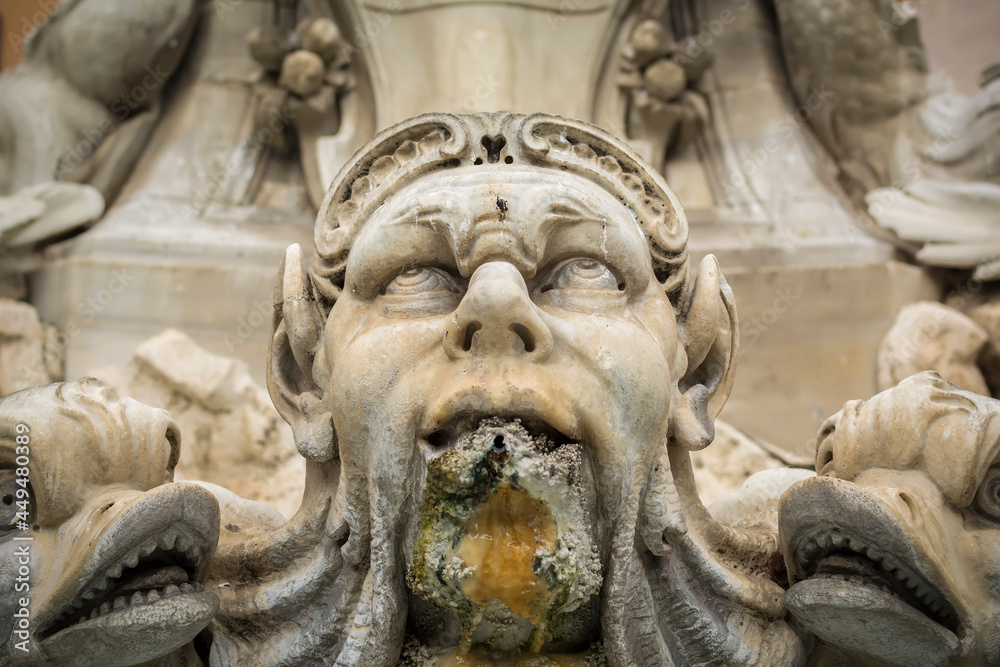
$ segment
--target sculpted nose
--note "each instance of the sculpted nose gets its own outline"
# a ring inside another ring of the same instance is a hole
[[[474,272],[466,292],[445,335],[445,348],[451,358],[458,358],[467,355],[478,356],[497,355],[504,356],[527,355],[531,361],[539,362],[547,359],[552,350],[552,336],[547,326],[540,317],[536,306],[532,303],[524,280],[517,268],[507,262],[491,262],[482,265]]]

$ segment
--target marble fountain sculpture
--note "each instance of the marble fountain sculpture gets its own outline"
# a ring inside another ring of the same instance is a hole
[[[687,253],[687,221],[673,191],[623,142],[593,126],[547,114],[441,114],[417,116],[376,135],[334,179],[317,217],[313,263],[296,244],[287,248],[275,290],[267,389],[307,463],[304,499],[297,514],[280,527],[256,526],[252,503],[220,502],[198,485],[171,482],[182,439],[170,417],[89,380],[24,390],[0,399],[0,478],[4,492],[1,664],[122,665],[614,665],[997,664],[996,516],[997,403],[921,373],[863,405],[851,403],[826,423],[819,439],[819,478],[800,481],[778,499],[793,476],[749,488],[736,517],[714,519],[699,499],[689,453],[708,446],[734,378],[738,331],[733,295],[711,255],[693,267]],[[26,548],[30,596],[19,597],[17,561]],[[902,587],[882,573],[891,562]]]
[[[881,164],[890,144],[870,139],[893,136],[894,117],[865,133],[833,133],[857,102],[894,114],[893,95],[923,81],[894,64],[913,39],[915,22],[883,38],[868,29],[895,16],[893,0],[677,0],[641,3],[624,0],[211,0],[138,0],[123,8],[117,0],[75,0],[62,3],[54,19],[39,26],[23,64],[0,75],[0,101],[45,98],[0,117],[32,150],[8,150],[7,128],[0,128],[0,172],[18,174],[17,183],[0,178],[0,295],[31,301],[43,322],[53,324],[67,379],[112,365],[166,328],[177,328],[209,352],[242,359],[261,385],[269,335],[261,311],[268,311],[275,262],[292,242],[308,248],[318,205],[338,172],[375,133],[423,112],[544,112],[587,121],[621,138],[663,175],[684,203],[691,223],[688,249],[695,263],[709,253],[720,259],[743,314],[740,381],[734,385],[723,420],[775,446],[783,462],[811,459],[810,441],[823,419],[849,399],[875,393],[874,353],[901,304],[941,298],[941,286],[917,265],[902,263],[894,246],[866,235],[858,225],[860,200],[848,202],[832,175],[860,161]],[[816,141],[841,136],[849,145]],[[80,95],[58,95],[69,83]],[[836,32],[823,21],[836,16]]]
[[[911,4],[888,0],[524,0],[135,0],[65,0],[28,42],[21,65],[0,75],[0,292],[0,303],[0,395],[103,368],[166,326],[182,328],[142,343],[129,366],[103,378],[124,393],[173,409],[173,421],[90,381],[29,389],[1,399],[0,664],[295,665],[997,665],[994,404],[913,372],[933,368],[964,389],[1000,394],[1000,326],[988,281],[997,279],[997,71],[987,71],[979,96],[964,100],[931,85]],[[784,490],[808,472],[781,469],[755,478],[706,510],[707,489],[693,472],[727,451],[719,417],[776,445],[774,466],[809,459],[817,427],[847,398],[876,392],[876,343],[907,302],[880,351],[878,390],[903,384],[863,406],[852,404],[819,433],[819,477]],[[305,497],[291,519],[232,494],[254,469],[277,488],[304,467]],[[938,304],[948,279],[899,260],[895,248],[969,276],[962,315]],[[174,483],[192,470],[232,488]],[[267,298],[277,258],[287,249],[273,300]],[[432,115],[501,108],[517,114]],[[742,349],[733,293],[743,312]],[[186,458],[177,462],[183,423]]]
[[[268,387],[308,464],[305,495],[300,512],[279,529],[261,532],[222,516],[223,533],[206,576],[200,560],[173,565],[217,594],[220,606],[199,649],[210,665],[306,664],[385,665],[413,664],[564,664],[801,664],[807,656],[782,607],[781,561],[775,534],[723,526],[712,519],[697,498],[688,452],[711,443],[714,420],[730,389],[738,340],[732,295],[713,257],[689,266],[684,212],[666,184],[622,142],[589,125],[552,116],[499,114],[463,115],[434,114],[417,117],[380,134],[345,168],[329,190],[316,222],[316,258],[309,268],[298,245],[290,247],[278,275]],[[144,475],[145,452],[119,454],[120,483],[139,492],[192,497],[176,504],[206,525],[219,523],[215,505],[196,486],[155,484],[169,481],[171,460],[162,461],[153,480]],[[32,657],[43,663],[47,646],[64,632],[81,654],[90,654],[87,629],[167,604],[181,605],[182,596],[98,614],[47,638],[32,634]],[[39,424],[62,417],[49,388],[12,394],[2,404],[15,422],[29,412]],[[98,486],[79,490],[83,518],[120,503]],[[172,652],[202,629],[191,623],[168,638],[149,634],[149,651]],[[107,443],[137,437],[141,430],[119,422],[79,437]],[[30,469],[42,489],[66,470],[38,451]],[[73,562],[86,559],[90,542],[75,540],[77,552],[56,543],[55,553]],[[77,593],[46,594],[31,598],[39,605],[63,604]],[[177,442],[164,413],[156,412],[163,442]],[[18,658],[8,641],[5,656]]]

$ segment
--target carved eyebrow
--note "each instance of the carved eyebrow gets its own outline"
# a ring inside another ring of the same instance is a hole
[[[562,191],[558,199],[546,202],[547,206],[541,216],[547,221],[571,223],[589,219],[599,220],[605,216],[598,210],[589,205],[587,201],[576,193],[571,191]]]
[[[559,228],[568,227],[586,222],[600,222],[607,219],[606,215],[592,206],[576,193],[563,191],[554,201],[546,199],[540,202],[537,227],[529,233],[546,239],[540,247],[546,247],[554,232]]]
[[[437,203],[431,203],[429,204],[419,204],[413,207],[404,209],[398,212],[386,224],[386,226],[415,225],[426,227],[433,231],[439,231],[436,226],[439,221],[438,217],[450,210],[441,204]]]
[[[486,190],[475,191],[472,200],[467,189],[455,188],[438,191],[390,212],[382,226],[387,229],[425,230],[448,245],[453,259],[460,267],[479,236],[480,226],[492,224],[502,213],[498,205],[495,209],[492,199],[479,201]],[[550,189],[528,186],[523,189],[511,214],[519,218],[520,231],[516,239],[517,251],[512,245],[508,250],[512,252],[519,251],[526,264],[532,265],[541,260],[541,256],[532,258],[534,254],[528,248],[537,248],[543,256],[549,239],[560,229],[583,223],[605,224],[609,219],[609,212],[594,204],[589,197],[570,188],[561,188],[554,193]]]
[[[957,393],[952,390],[942,389],[935,388],[930,394],[929,399],[934,403],[948,410],[958,410],[971,413],[978,411],[979,406],[975,401],[968,397]]]
[[[446,243],[453,255],[462,247],[460,231],[464,228],[474,228],[475,222],[462,222],[457,225],[448,220],[448,216],[459,216],[467,219],[469,213],[462,205],[457,205],[454,200],[443,202],[436,201],[420,202],[396,212],[385,224],[384,228],[418,227],[434,235]]]
[[[546,218],[554,218],[563,219],[569,222],[573,222],[588,218],[599,218],[600,214],[588,206],[583,202],[574,197],[572,202],[558,201],[551,203],[548,209],[544,214]]]
[[[576,193],[571,191],[559,192],[559,198],[555,201],[546,201],[544,210],[540,212],[541,231],[547,232],[550,224],[573,223],[588,219],[599,220],[604,217],[600,211],[595,209]],[[414,206],[405,208],[397,212],[387,221],[387,226],[416,225],[425,227],[435,232],[443,231],[438,227],[441,215],[458,211],[462,208],[432,201],[419,203]]]

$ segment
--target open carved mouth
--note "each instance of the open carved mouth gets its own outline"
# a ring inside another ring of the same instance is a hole
[[[208,491],[190,483],[166,484],[128,499],[120,498],[91,514],[93,538],[81,537],[86,548],[72,570],[63,572],[50,598],[52,612],[39,625],[35,636],[45,664],[85,667],[114,667],[143,663],[164,656],[192,641],[218,612],[220,602],[216,593],[205,591],[199,581],[218,541],[219,514],[217,501]]]
[[[831,529],[799,542],[796,557],[805,580],[817,582],[823,580],[834,582],[840,581],[868,588],[899,600],[957,636],[961,631],[958,613],[946,596],[915,568],[893,555],[882,551],[867,540],[839,529]]]
[[[456,416],[443,426],[433,431],[420,439],[426,444],[426,450],[432,457],[455,447],[461,438],[476,431],[485,420],[490,419],[502,420],[507,419],[517,422],[533,440],[536,445],[543,449],[542,453],[547,453],[567,444],[578,444],[575,440],[541,419],[530,417],[491,417],[469,413]],[[495,436],[493,451],[498,454],[505,451],[507,446],[501,433]]]
[[[462,415],[427,435],[428,470],[419,530],[407,579],[411,592],[426,602],[421,616],[435,617],[434,607],[456,622],[415,623],[418,634],[431,636],[433,645],[476,647],[485,655],[508,657],[530,647],[537,652],[548,642],[576,647],[586,639],[592,640],[597,624],[597,596],[602,580],[602,568],[594,532],[593,479],[582,445],[542,420],[527,418]],[[420,628],[450,624],[454,632]]]
[[[40,638],[44,641],[74,626],[98,626],[107,616],[117,614],[137,617],[137,608],[174,597],[202,593],[205,587],[195,579],[205,556],[206,547],[181,527],[172,527],[132,548],[125,556],[110,564],[96,577],[69,603],[40,630]]]

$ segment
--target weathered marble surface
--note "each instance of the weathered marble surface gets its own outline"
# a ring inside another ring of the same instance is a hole
[[[807,470],[768,469],[706,509],[698,490],[691,453],[713,445],[716,420],[732,388],[740,336],[733,295],[713,256],[694,263],[687,253],[687,219],[674,194],[626,143],[595,127],[552,115],[493,114],[417,116],[378,135],[333,182],[317,218],[312,265],[297,244],[287,248],[274,291],[267,390],[306,464],[304,502],[289,521],[220,487],[170,483],[179,458],[179,427],[166,413],[120,397],[94,380],[26,390],[1,399],[0,426],[14,433],[2,479],[16,495],[19,415],[30,414],[32,488],[34,616],[43,622],[25,636],[33,662],[58,664],[263,665],[529,664],[540,661],[580,665],[805,665],[808,660],[971,665],[998,658],[991,587],[997,401],[946,385],[936,374],[918,374],[869,402],[848,404],[821,432],[815,480]],[[259,392],[238,362],[206,353],[176,331],[145,344],[117,380],[135,390],[164,387],[185,416],[185,400],[214,415],[252,408]],[[247,430],[237,426],[216,459],[204,471],[245,454]],[[894,557],[895,580],[878,573]],[[841,532],[868,541],[856,550]],[[11,591],[0,599],[12,608],[19,602]],[[15,557],[13,537],[0,545]]]
[[[918,268],[895,262],[891,246],[864,236],[839,188],[884,206],[869,212],[905,239],[927,241],[917,258],[993,276],[996,185],[964,181],[992,179],[995,82],[970,102],[928,97],[914,22],[879,37],[879,20],[895,16],[897,2],[680,0],[668,3],[303,2],[139,3],[120,13],[103,0],[74,0],[45,27],[25,68],[1,81],[0,152],[18,165],[0,176],[48,181],[52,166],[74,162],[72,177],[89,185],[43,183],[0,204],[0,245],[5,273],[31,271],[31,296],[63,329],[71,374],[125,355],[149,336],[179,321],[211,351],[253,360],[269,346],[268,387],[307,464],[305,502],[289,522],[216,486],[223,540],[209,577],[223,599],[212,633],[168,659],[219,664],[393,664],[401,651],[412,661],[560,660],[588,664],[801,664],[814,640],[785,616],[775,513],[778,494],[802,472],[765,473],[706,511],[688,451],[707,445],[726,397],[734,423],[782,446],[778,459],[793,461],[822,417],[849,396],[874,392],[876,344],[901,305],[939,296],[939,286]],[[204,476],[232,486],[259,462],[247,450],[274,450],[274,416],[243,371],[175,336],[144,347],[117,380],[131,392],[175,405]],[[80,660],[127,662],[135,657],[92,653],[89,637],[128,639],[146,620],[154,635],[142,660],[184,645],[207,621],[213,600],[205,596],[191,619],[170,627],[155,610],[116,630],[113,613],[87,621],[44,649]],[[983,394],[994,384],[976,368],[987,335],[959,314],[931,342],[886,370],[886,387],[919,368],[935,367]],[[951,638],[931,627],[912,645],[846,637],[855,660],[950,661]],[[499,108],[562,113],[595,121],[607,131],[548,116],[427,116],[376,134],[376,130],[424,110]],[[159,79],[134,113],[111,117],[150,61],[172,73],[186,59],[167,97]],[[16,352],[38,380],[34,321],[0,340],[0,377]],[[287,251],[273,300],[266,297],[275,258],[290,241],[304,242],[317,204],[316,258],[294,246]],[[192,502],[203,519],[211,502],[202,490],[142,482],[139,491]],[[100,217],[107,198],[108,212],[94,231],[37,256],[33,246]],[[953,145],[927,148],[955,123],[964,129]],[[9,101],[50,99],[36,118]],[[825,613],[791,596],[807,625]],[[965,648],[958,660],[993,659],[992,648]],[[92,157],[59,154],[83,135]],[[888,452],[884,467],[911,465],[904,448]],[[38,151],[21,151],[11,131],[38,140]],[[68,193],[68,205],[42,209],[46,195]],[[827,623],[819,635],[838,646],[846,639]],[[156,39],[136,39],[136,23],[152,26]],[[716,477],[730,482],[744,472],[736,464]],[[9,280],[9,293],[28,297],[28,286]],[[89,487],[79,497],[81,512],[93,510]],[[732,290],[709,253],[723,256]],[[744,324],[736,324],[733,292],[740,297]],[[743,441],[762,467],[774,462]],[[690,206],[686,215],[662,175]],[[741,354],[744,382],[732,381]],[[934,177],[913,181],[909,166]],[[129,474],[110,465],[116,485]],[[106,392],[94,404],[119,403]]]
[[[31,298],[46,319],[73,333],[65,338],[68,373],[74,378],[92,368],[125,361],[127,352],[167,327],[179,327],[210,352],[243,358],[261,383],[268,328],[260,325],[260,303],[266,303],[274,260],[290,242],[306,246],[317,199],[358,147],[387,125],[422,111],[494,110],[561,113],[595,123],[623,139],[663,174],[689,209],[692,257],[715,254],[727,269],[733,291],[745,306],[743,370],[725,417],[738,427],[775,443],[792,456],[808,455],[808,442],[822,418],[852,396],[874,393],[874,350],[899,305],[938,297],[939,287],[918,268],[894,262],[894,248],[865,234],[834,182],[830,153],[815,141],[809,121],[822,116],[832,100],[820,88],[797,100],[790,93],[779,32],[770,3],[753,0],[687,0],[643,5],[609,2],[449,3],[344,1],[284,3],[227,0],[203,5],[196,33],[168,90],[162,113],[119,194],[94,229],[49,251],[44,262],[31,264]],[[291,49],[314,66],[323,58],[324,78],[318,90],[299,87],[299,94],[281,84],[280,68]],[[79,307],[103,292],[113,270],[136,278],[92,318],[79,317]],[[327,36],[308,47],[303,40],[313,24],[326,26]],[[347,64],[322,44],[349,50]]]
[[[62,361],[59,347],[54,342],[56,332],[53,326],[40,321],[37,311],[28,303],[0,297],[0,397],[21,389],[44,385],[62,378]]]
[[[888,389],[910,376],[921,371],[934,370],[949,382],[969,391],[988,396],[990,392],[978,363],[979,356],[988,339],[986,330],[969,317],[954,309],[938,302],[917,302],[902,309],[880,345],[878,363],[878,382],[880,389]]]
[[[958,95],[943,76],[930,77],[918,22],[920,3],[901,3],[890,0],[775,0],[790,85],[799,102],[804,103],[820,89],[828,93],[827,104],[806,119],[837,164],[837,179],[862,212],[858,215],[871,232],[893,241],[927,265],[974,270],[977,280],[996,280],[1000,275],[1000,170],[997,166],[1000,83],[997,67],[987,68],[980,77],[982,89],[974,96]]]
[[[107,200],[118,191],[145,145],[161,111],[164,89],[184,55],[197,19],[198,0],[143,1],[130,3],[124,8],[108,0],[68,0],[62,3],[27,43],[20,65],[0,75],[0,194],[9,195],[38,184],[61,180],[89,183]]]
[[[966,288],[950,294],[947,304],[932,302],[918,302],[902,309],[880,345],[878,361],[880,388],[887,389],[912,374],[925,370],[935,370],[947,381],[964,389],[987,396],[1000,397],[1000,305],[995,290],[985,289],[983,284],[976,281],[966,283]]]
[[[184,452],[175,469],[177,479],[202,481],[220,485],[242,497],[269,504],[286,517],[292,516],[300,505],[305,464],[292,443],[291,432],[271,404],[266,389],[254,382],[242,360],[208,353],[180,331],[168,330],[139,345],[129,363],[91,371],[87,374],[148,405],[168,410],[185,436]]]
[[[769,470],[783,470],[790,465],[812,469],[812,461],[804,458],[791,458],[782,450],[774,445],[752,437],[720,419],[715,422],[715,437],[711,447],[690,453],[699,496],[704,504],[710,507],[718,500],[732,494],[757,473]]]

